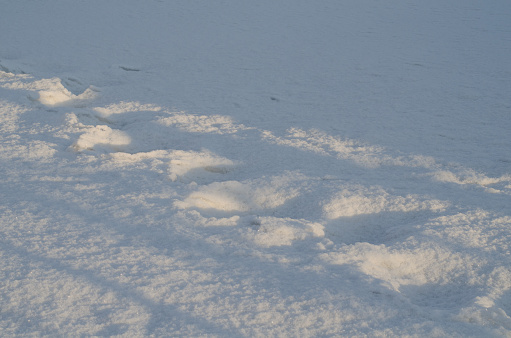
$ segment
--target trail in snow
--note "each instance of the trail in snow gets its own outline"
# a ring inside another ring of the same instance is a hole
[[[73,95],[58,78],[44,79],[1,71],[0,78],[1,97],[2,187],[2,305],[1,328],[8,335],[31,333],[115,334],[238,335],[294,334],[301,335],[362,334],[507,335],[511,329],[511,265],[509,252],[511,216],[507,211],[511,196],[511,176],[492,177],[461,165],[440,162],[429,156],[408,154],[317,130],[305,130],[290,125],[287,132],[282,134],[237,122],[229,116],[192,114],[149,103],[123,101],[96,105],[109,100],[98,88],[92,87]]]
[[[511,123],[510,2],[382,1],[236,1],[192,2],[149,0],[27,1],[3,1],[0,13],[0,184],[0,336],[301,336],[341,336],[508,337],[511,332],[511,213]]]

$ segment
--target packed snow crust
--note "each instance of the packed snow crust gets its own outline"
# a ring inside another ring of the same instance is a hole
[[[4,1],[0,13],[0,312],[0,336],[222,336],[227,337],[336,336],[511,337],[511,6],[507,1],[412,2],[342,1],[133,1],[16,1]]]

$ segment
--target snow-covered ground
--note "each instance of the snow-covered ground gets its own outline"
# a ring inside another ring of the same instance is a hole
[[[511,5],[510,1],[386,1],[364,0],[287,1],[55,0],[4,0],[0,5],[0,331],[2,336],[380,336],[511,336]]]

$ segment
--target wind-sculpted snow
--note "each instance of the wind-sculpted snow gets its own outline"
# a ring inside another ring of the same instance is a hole
[[[92,99],[96,96],[96,90],[92,87],[87,88],[84,92],[78,95],[75,95],[62,85],[61,79],[57,78],[28,81],[29,76],[13,76],[9,73],[2,72],[2,87],[4,88],[16,90],[25,90],[31,92],[27,97],[31,100],[38,102],[48,107],[64,105],[83,105],[85,101]]]
[[[291,128],[288,132],[288,137],[276,137],[271,132],[263,131],[264,138],[269,141],[278,144],[292,147],[351,161],[360,166],[371,168],[377,168],[381,166],[400,166],[426,169],[435,180],[443,182],[449,182],[459,184],[472,184],[487,188],[487,192],[494,193],[500,193],[511,194],[510,187],[511,177],[507,174],[500,177],[490,178],[483,174],[470,169],[457,166],[452,169],[436,162],[434,158],[418,155],[392,155],[384,148],[365,144],[352,140],[343,140],[326,134],[317,130],[306,131],[294,128]],[[489,186],[499,184],[500,189]]]
[[[375,214],[383,212],[409,212],[421,210],[444,211],[449,203],[435,200],[427,200],[421,201],[419,198],[409,195],[405,197],[397,196],[391,196],[386,192],[380,188],[369,189],[362,187],[350,187],[346,189],[339,188],[343,189],[328,203],[323,208],[328,219],[336,219],[340,217],[350,217],[358,215]]]
[[[0,72],[1,162],[2,170],[0,215],[1,299],[0,331],[5,335],[181,335],[250,336],[285,335],[310,336],[362,335],[505,336],[511,332],[511,256],[511,215],[500,206],[510,203],[511,179],[509,175],[493,178],[460,165],[444,164],[429,156],[410,154],[320,131],[290,127],[286,135],[240,123],[228,116],[176,112],[156,104],[124,101],[110,102],[98,88],[71,95],[58,79],[37,79],[29,75]]]
[[[175,205],[181,208],[190,208],[195,207],[201,209],[210,209],[229,212],[256,212],[260,210],[270,209],[274,209],[283,205],[289,200],[299,196],[299,187],[294,187],[294,177],[286,177],[264,178],[247,182],[229,181],[217,182],[210,184],[191,194],[183,201]],[[302,181],[303,177],[299,177],[295,180]]]

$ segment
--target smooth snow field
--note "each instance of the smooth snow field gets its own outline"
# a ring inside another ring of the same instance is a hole
[[[117,336],[192,337],[511,337],[511,0],[418,1],[336,0],[183,1],[179,0],[0,0],[0,337],[48,336],[57,337]]]

